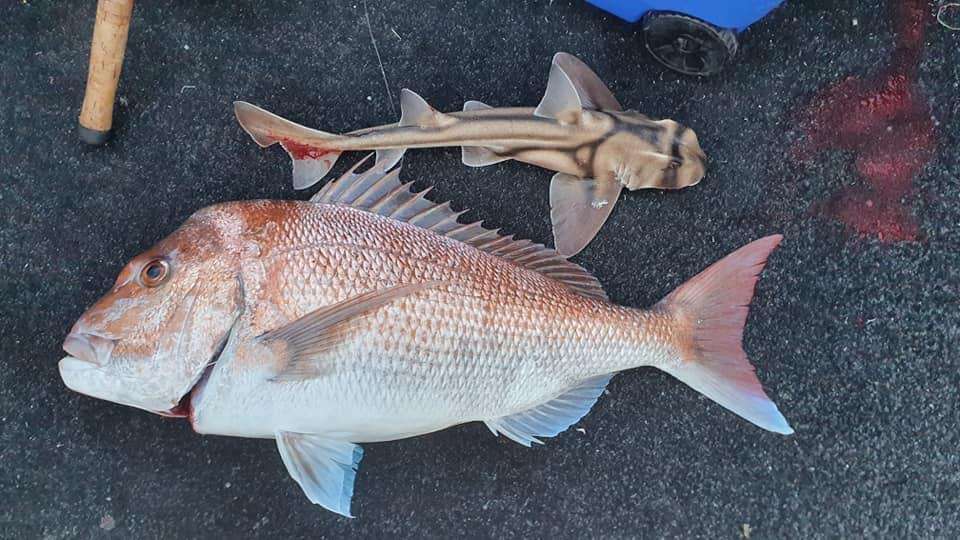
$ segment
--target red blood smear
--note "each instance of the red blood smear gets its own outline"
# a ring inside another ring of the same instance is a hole
[[[919,94],[916,84],[916,68],[922,50],[924,30],[928,15],[926,0],[892,1],[892,10],[896,27],[896,49],[888,66],[871,78],[848,77],[822,90],[797,116],[807,139],[792,150],[795,160],[808,160],[823,150],[835,149],[851,151],[855,157],[855,168],[862,182],[844,190],[815,207],[820,212],[842,222],[859,234],[889,242],[915,240],[919,237],[919,228],[909,209],[902,201],[913,196],[913,180],[935,152],[934,129],[927,103]]]
[[[309,145],[296,142],[290,139],[281,139],[281,145],[286,149],[293,159],[297,160],[310,159],[320,159],[327,155],[334,153],[326,149]]]

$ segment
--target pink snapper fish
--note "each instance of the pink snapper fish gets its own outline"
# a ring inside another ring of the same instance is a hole
[[[740,344],[754,286],[769,254],[781,241],[779,234],[756,240],[720,260],[646,310],[614,305],[589,272],[541,245],[503,235],[474,223],[463,224],[447,204],[435,204],[398,181],[399,170],[376,164],[361,174],[356,167],[308,201],[250,201],[219,204],[197,211],[179,229],[125,265],[112,288],[79,319],[66,339],[59,371],[66,386],[83,394],[163,415],[187,418],[197,433],[275,439],[284,465],[310,501],[349,517],[355,475],[363,453],[359,444],[417,436],[467,422],[481,421],[494,433],[528,446],[564,431],[588,413],[615,373],[645,365],[661,369],[762,429],[790,435],[791,428],[761,386]]]

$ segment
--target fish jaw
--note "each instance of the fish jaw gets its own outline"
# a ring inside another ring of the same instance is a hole
[[[171,410],[177,405],[177,400],[172,400],[157,396],[145,396],[141,394],[132,394],[123,384],[123,380],[117,377],[103,367],[85,360],[71,356],[66,356],[59,361],[58,366],[59,373],[65,385],[71,390],[87,396],[108,401],[162,415]]]

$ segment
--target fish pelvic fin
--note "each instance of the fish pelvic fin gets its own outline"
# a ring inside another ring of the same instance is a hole
[[[266,148],[278,142],[293,160],[293,184],[295,189],[306,189],[324,178],[339,158],[341,151],[336,147],[337,135],[304,127],[249,103],[238,101],[234,103],[234,112],[241,126],[259,146]]]
[[[655,309],[664,311],[671,316],[680,329],[681,338],[675,345],[679,350],[680,361],[660,368],[717,403],[763,429],[786,435],[792,434],[793,430],[775,405],[765,393],[742,347],[742,335],[755,285],[769,255],[781,243],[782,235],[771,235],[752,242],[725,257],[679,287],[658,303]]]
[[[512,159],[509,157],[501,156],[491,149],[483,147],[462,146],[462,163],[467,166],[474,167],[481,167],[498,163]]]
[[[362,447],[352,443],[328,438],[321,435],[278,430],[275,434],[275,438],[281,458],[290,475],[300,486],[310,501],[345,517],[353,517],[350,510],[356,474],[363,455]]]

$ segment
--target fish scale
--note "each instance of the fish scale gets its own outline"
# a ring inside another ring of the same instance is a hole
[[[430,293],[400,300],[364,319],[352,340],[327,359],[335,376],[340,378],[337,398],[359,409],[386,410],[415,406],[424,400],[449,406],[451,418],[438,418],[439,427],[469,413],[469,419],[504,416],[558,394],[575,381],[609,370],[611,341],[605,316],[614,306],[571,293],[559,283],[443,237],[350,208],[284,203],[290,207],[288,222],[276,228],[278,237],[265,240],[274,246],[273,255],[263,262],[267,275],[280,276],[281,310],[268,309],[275,300],[270,286],[259,287],[266,297],[246,299],[246,304],[295,319],[323,305],[335,304],[363,291],[425,280],[446,282],[457,294]],[[390,393],[382,397],[362,389],[406,386],[412,398]],[[259,319],[256,334],[289,321]],[[636,311],[634,324],[640,325],[645,313]],[[323,392],[318,388],[296,386],[306,392]],[[367,373],[379,373],[385,380],[370,379]],[[618,362],[638,363],[627,358]]]

